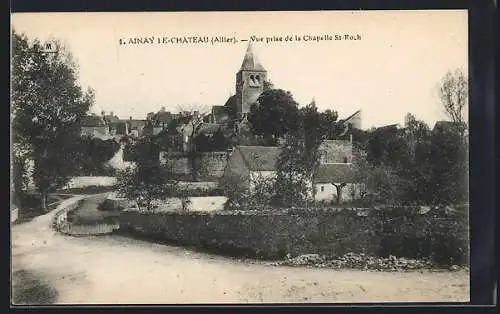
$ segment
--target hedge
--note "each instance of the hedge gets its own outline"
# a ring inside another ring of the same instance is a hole
[[[413,258],[428,258],[442,265],[458,264],[465,265],[468,261],[468,216],[461,210],[449,215],[437,209],[424,214],[419,214],[417,209],[404,209],[381,209],[305,210],[299,209],[275,211],[225,211],[206,213],[180,213],[176,212],[158,213],[123,212],[119,218],[120,229],[144,236],[223,252],[233,255],[243,255],[267,259],[283,258],[287,253],[295,256],[306,254],[320,254],[332,257],[337,257],[350,252],[385,257],[390,255]]]

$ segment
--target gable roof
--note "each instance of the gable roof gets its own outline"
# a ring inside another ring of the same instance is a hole
[[[358,110],[346,118],[341,120],[343,123],[347,122],[353,118],[357,115],[359,115],[361,111],[362,110]]]
[[[82,118],[80,125],[84,127],[89,127],[106,126],[106,124],[102,117],[97,115],[89,115]]]
[[[278,158],[281,151],[281,147],[263,146],[237,146],[236,148],[241,154],[245,163],[249,170],[254,171],[275,171]]]
[[[320,164],[318,168],[314,177],[314,183],[352,183],[356,182],[353,168],[351,164],[343,164],[337,163],[339,164]]]

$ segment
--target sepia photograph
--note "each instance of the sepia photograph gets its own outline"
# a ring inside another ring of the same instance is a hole
[[[375,11],[16,13],[11,14],[11,185],[10,190],[11,306],[111,304],[296,304],[470,302],[468,59],[468,10],[433,10]]]

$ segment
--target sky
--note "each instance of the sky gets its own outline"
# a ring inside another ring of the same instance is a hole
[[[252,36],[264,39],[253,43],[254,50],[275,87],[290,91],[299,105],[307,105],[313,98],[320,110],[333,109],[345,118],[357,110],[362,110],[362,129],[396,123],[403,124],[406,113],[410,112],[432,126],[436,121],[446,119],[437,95],[438,83],[448,70],[461,69],[467,73],[468,55],[467,10],[436,11],[327,11],[305,12],[208,12],[66,13],[16,13],[12,15],[12,26],[16,32],[23,33],[30,39],[37,38],[43,40],[60,39],[71,53],[79,66],[79,79],[82,86],[94,88],[96,95],[96,104],[91,110],[96,113],[112,112],[122,118],[144,118],[148,112],[157,111],[163,106],[172,112],[201,106],[224,105],[228,97],[235,93],[235,76],[241,65],[248,43]],[[173,43],[163,39],[190,36],[208,38],[209,43]],[[306,40],[314,36],[341,36],[342,40]],[[130,38],[153,38],[153,43],[131,44]],[[211,42],[213,37],[234,38],[231,42]],[[360,40],[345,40],[346,33]],[[282,41],[266,39],[280,36]]]

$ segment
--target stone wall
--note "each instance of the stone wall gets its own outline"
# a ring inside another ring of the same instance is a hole
[[[447,216],[430,214],[420,215],[407,209],[395,210],[356,209],[326,210],[315,209],[292,211],[245,211],[237,212],[223,211],[207,213],[154,213],[124,212],[120,217],[120,230],[135,233],[151,238],[171,241],[179,244],[195,246],[233,254],[265,258],[280,258],[288,254],[295,256],[305,254],[320,254],[332,256],[339,256],[349,252],[383,256],[393,255],[404,257],[440,259],[445,262],[466,263],[468,254],[467,218],[463,215]]]
[[[198,169],[200,169],[201,177],[202,178],[206,177],[212,180],[216,180],[222,177],[226,165],[229,152],[204,152],[196,161]],[[160,160],[164,161],[168,157],[173,167],[174,172],[181,175],[188,175],[192,173],[192,168],[191,163],[187,155],[182,153],[172,153],[160,152]]]
[[[340,140],[327,140],[322,143],[319,149],[320,153],[320,161],[323,163],[343,163],[347,161],[348,163],[352,163],[353,155],[352,144],[350,141]]]

